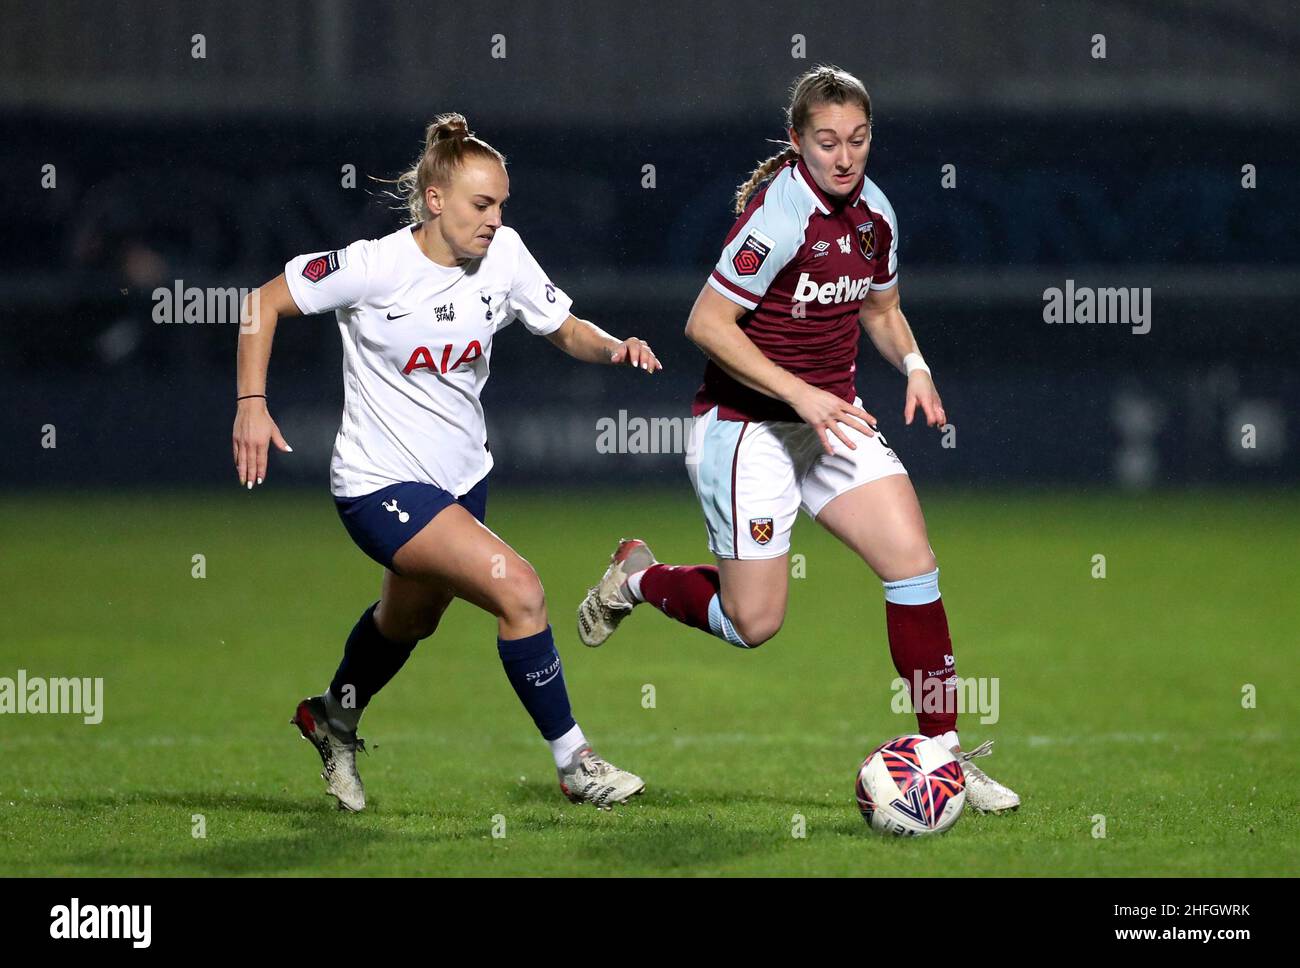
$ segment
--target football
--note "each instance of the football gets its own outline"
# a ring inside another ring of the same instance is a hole
[[[915,836],[942,833],[952,827],[961,815],[965,802],[964,773],[955,756],[934,739],[920,735],[907,735],[892,740],[877,748],[862,763],[857,774],[856,793],[859,808],[866,822],[877,832],[898,836]]]

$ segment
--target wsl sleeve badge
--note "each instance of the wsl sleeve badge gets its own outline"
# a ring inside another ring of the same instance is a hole
[[[774,246],[773,241],[756,230],[751,230],[732,258],[732,266],[738,276],[745,277],[755,276],[762,266]]]
[[[315,284],[347,265],[347,254],[346,249],[340,249],[310,259],[304,266],[301,272],[302,277],[311,283]]]

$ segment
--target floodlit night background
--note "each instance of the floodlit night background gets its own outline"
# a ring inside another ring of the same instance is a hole
[[[946,403],[958,444],[945,450],[937,433],[901,429],[902,384],[864,339],[858,388],[917,478],[929,485],[1074,484],[1143,489],[1214,483],[1294,483],[1300,467],[1296,438],[1300,333],[1293,314],[1300,283],[1297,27],[1290,3],[940,3],[756,7],[673,3],[638,6],[634,15],[605,4],[202,3],[81,3],[21,8],[7,13],[0,99],[0,163],[6,173],[0,255],[0,433],[7,488],[226,486],[236,328],[217,324],[156,325],[151,316],[156,287],[255,287],[278,273],[289,257],[391,232],[401,221],[371,177],[393,177],[415,157],[429,118],[456,109],[510,160],[510,222],[583,315],[616,334],[648,338],[668,368],[655,382],[577,364],[515,327],[497,341],[486,399],[500,482],[628,480],[678,489],[688,486],[678,456],[596,455],[594,422],[602,416],[685,416],[704,361],[681,330],[729,226],[730,193],[779,137],[788,84],[812,63],[832,62],[860,75],[874,98],[874,136],[868,171],[899,213],[902,303]],[[282,322],[270,374],[271,410],[296,452],[272,458],[274,485],[323,489],[342,396],[337,329],[331,316]],[[1069,280],[1078,286],[1151,288],[1151,331],[1044,324],[1044,292]],[[57,426],[57,449],[40,448],[43,424]],[[1255,447],[1242,447],[1242,424],[1256,427]],[[194,34],[205,36],[205,58],[192,57]],[[42,188],[44,165],[54,165],[56,187]],[[1094,34],[1105,36],[1105,59],[1094,58]]]

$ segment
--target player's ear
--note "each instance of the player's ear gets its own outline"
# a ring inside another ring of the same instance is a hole
[[[441,191],[437,186],[431,185],[425,189],[425,200],[427,208],[431,216],[436,216],[440,215],[444,204],[444,199]]]
[[[801,151],[800,140],[797,131],[793,128],[788,128],[787,130],[790,142],[794,147],[797,150]]]

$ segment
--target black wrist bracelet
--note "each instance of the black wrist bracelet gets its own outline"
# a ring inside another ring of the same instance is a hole
[[[259,398],[266,399],[266,394],[251,394],[237,397],[237,402],[244,399],[255,398]]]

